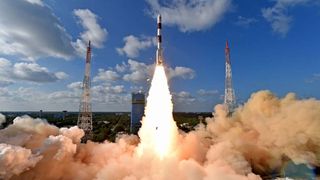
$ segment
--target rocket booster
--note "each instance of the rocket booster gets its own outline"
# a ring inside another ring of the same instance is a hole
[[[162,48],[161,44],[162,42],[161,30],[162,26],[161,21],[161,17],[160,13],[157,17],[157,45],[156,60],[156,64],[158,65],[162,65],[163,61],[162,52]]]

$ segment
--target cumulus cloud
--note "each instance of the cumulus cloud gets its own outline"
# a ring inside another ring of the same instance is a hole
[[[5,87],[6,88],[1,87],[3,88],[0,87],[0,97],[7,96],[9,94],[9,90]]]
[[[36,63],[28,63],[24,62],[12,64],[9,60],[2,58],[0,58],[0,75],[5,78],[10,80],[21,80],[40,83],[50,82],[54,82],[60,80],[65,79],[69,76],[66,73],[62,72],[54,72],[56,73],[51,72],[45,67],[43,67]]]
[[[37,111],[40,109],[49,110],[51,111],[62,110],[61,107],[65,109],[76,110],[79,105],[80,91],[73,90],[71,91],[43,91],[38,88],[34,87],[21,87],[15,88],[5,87],[0,89],[0,101],[3,106],[3,110],[10,111]]]
[[[174,103],[185,103],[189,104],[195,102],[196,100],[196,98],[192,96],[189,92],[183,91],[177,93],[173,93]]]
[[[49,94],[48,97],[48,98],[53,100],[62,99],[71,99],[69,98],[73,99],[75,98],[76,99],[80,99],[80,93],[75,92],[71,91],[56,91],[54,92]]]
[[[43,92],[39,91],[32,87],[18,87],[17,89],[13,90],[7,88],[3,88],[4,95],[3,93],[1,97],[5,97],[8,101],[13,102],[17,101],[18,103],[15,104],[19,104],[19,103],[23,104],[23,102],[27,102],[30,104],[27,106],[24,103],[24,107],[25,106],[29,108],[30,107],[39,102],[42,102],[43,104],[43,100],[45,100],[47,96],[47,94]],[[9,102],[5,102],[6,105]],[[34,102],[34,104],[33,104],[29,102]]]
[[[94,86],[92,88],[92,92],[95,93],[99,95],[106,94],[121,94],[126,92],[124,86],[122,85],[118,85],[112,86],[108,84],[102,84],[104,85],[100,85]]]
[[[138,137],[133,135],[119,135],[115,142],[93,143],[79,144],[83,131],[76,127],[66,128],[57,128],[40,119],[33,119],[27,116],[16,118],[13,123],[4,129],[0,130],[0,150],[2,157],[0,161],[0,178],[5,179],[127,179],[154,179],[158,180],[171,179],[181,180],[186,179],[219,179],[242,180],[261,180],[263,176],[282,172],[288,162],[295,164],[304,164],[310,167],[319,165],[320,141],[319,125],[320,101],[313,99],[298,100],[291,92],[283,98],[279,98],[268,91],[261,91],[253,94],[249,100],[242,106],[235,110],[232,116],[228,116],[223,105],[216,105],[213,118],[206,118],[206,124],[199,124],[195,130],[185,133],[180,131],[174,138],[179,139],[173,145],[174,155],[165,157],[161,160],[154,156],[148,156],[148,152],[138,156],[139,141]],[[305,175],[300,179],[315,179],[313,175]],[[189,96],[188,93],[180,93],[184,96]],[[291,173],[284,174],[290,177]]]
[[[15,65],[14,63],[13,70],[14,78],[16,78],[20,80],[24,80],[36,82],[53,82],[61,79],[65,79],[67,77],[66,73],[62,72],[53,73],[49,72],[47,68],[43,67],[42,68],[39,64],[33,63],[16,63]]]
[[[117,64],[115,68],[117,72],[122,73],[123,73],[128,69],[128,65],[124,62],[121,63],[123,64]]]
[[[153,66],[154,65],[148,65],[144,63],[129,59],[128,62],[129,73],[125,74],[124,73],[123,80],[134,83],[145,83],[150,77],[152,72]]]
[[[114,85],[107,83],[100,83],[91,87],[91,95],[92,103],[96,110],[105,110],[106,104],[114,106],[118,108],[118,110],[128,106],[130,101],[130,94],[126,90],[125,85]],[[64,106],[70,107],[72,111],[77,109],[73,108],[79,105],[80,99],[82,92],[81,90],[82,86],[82,82],[74,82],[66,86],[70,89],[69,90],[57,91],[48,94],[46,98],[50,100],[51,104],[55,104],[59,105],[64,104]],[[116,109],[111,110],[117,110]]]
[[[130,95],[126,90],[124,86],[125,85],[114,85],[103,83],[105,84],[97,85],[92,87],[92,93],[93,99],[92,97],[93,102],[104,104],[106,104],[114,106],[114,104],[117,104],[123,107],[123,106],[127,106],[129,104],[131,96]]]
[[[146,37],[144,36],[140,38],[137,37],[132,35],[130,35],[125,37],[124,36],[123,40],[125,44],[124,47],[120,48],[116,48],[117,52],[121,55],[125,55],[130,58],[135,58],[139,56],[141,50],[143,50],[156,45],[156,39],[153,37]]]
[[[173,68],[169,68],[167,69],[168,73],[168,78],[170,79],[176,77],[181,77],[183,79],[193,79],[195,76],[195,71],[193,69],[185,67],[178,67],[180,66]]]
[[[213,90],[199,89],[197,92],[193,93],[187,91],[183,91],[173,92],[172,95],[173,95],[174,109],[177,111],[188,111],[192,112],[201,111],[208,111],[210,107],[214,104],[221,102],[220,98],[219,97],[219,93],[217,90]]]
[[[99,70],[97,77],[96,75],[93,79],[94,82],[101,81],[115,81],[119,79],[120,77],[120,76],[117,72],[110,70],[99,69],[98,72]]]
[[[128,69],[128,73],[124,74],[123,79],[126,81],[136,83],[141,83],[145,82],[150,78],[152,77],[152,73],[154,68],[153,64],[148,65],[144,63],[129,59],[127,65],[122,65],[122,67],[127,67]],[[174,68],[168,67],[166,67],[166,71],[167,73],[168,79],[178,78],[187,79],[193,79],[195,76],[195,71],[190,68],[184,67],[179,67],[179,66]]]
[[[68,88],[71,89],[81,89],[82,87],[82,82],[78,81],[79,82],[74,82],[67,85]]]
[[[194,0],[188,1],[190,0],[174,0],[170,2],[162,3],[158,0],[145,0],[150,5],[152,13],[155,18],[158,13],[162,14],[163,20],[163,24],[173,26],[177,26],[182,32],[186,32],[199,31],[208,29],[213,26],[221,20],[226,12],[230,9],[231,5],[231,0],[209,0],[205,1],[201,0],[201,1]]]
[[[91,40],[94,47],[101,48],[106,39],[108,33],[106,29],[102,27],[98,23],[98,16],[88,9],[76,9],[73,12],[84,31],[80,33],[80,37],[74,41],[59,20],[59,18],[53,14],[52,10],[41,0],[12,0],[8,1],[0,1],[0,54],[11,55],[15,55],[33,61],[45,57],[53,57],[66,59],[70,59],[78,55],[82,56],[85,52],[88,41]]]
[[[38,0],[30,0],[26,1],[16,0],[11,0],[9,1],[0,1],[0,53],[7,55],[17,55],[27,59],[34,60],[43,57],[53,57],[69,59],[75,55],[75,51],[71,43],[72,40],[70,35],[66,31],[57,18],[52,12],[49,7],[42,5],[42,1]]]
[[[279,34],[284,37],[288,32],[290,29],[293,18],[288,13],[289,9],[299,5],[307,4],[308,3],[312,1],[310,0],[276,0],[274,6],[262,9],[262,14],[265,19],[270,23],[273,30],[275,32]]]
[[[148,64],[130,59],[129,59],[127,63],[118,64],[114,67],[115,71],[111,70],[114,68],[110,68],[108,69],[110,70],[99,69],[98,75],[93,78],[94,83],[95,82],[100,81],[110,82],[118,80],[122,77],[122,80],[136,84],[142,84],[147,82],[152,76],[153,71],[154,67],[154,64]],[[193,79],[195,76],[195,72],[192,68],[182,67],[179,66],[174,68],[168,67],[166,67],[166,68],[168,79],[178,78],[187,79]]]
[[[10,85],[14,83],[13,81],[5,79],[3,78],[4,77],[0,78],[0,87],[5,87]]]
[[[236,25],[244,27],[248,27],[253,24],[258,22],[258,20],[254,18],[249,18],[241,16],[239,16],[238,15],[237,20],[235,23]]]
[[[108,33],[106,29],[102,27],[101,26],[98,22],[98,16],[88,9],[75,9],[73,12],[74,14],[78,19],[79,24],[83,27],[85,31],[80,34],[81,39],[77,39],[76,42],[73,43],[77,50],[83,55],[86,50],[86,45],[89,41],[90,40],[91,41],[93,46],[97,48],[102,48],[103,44],[106,40]]]

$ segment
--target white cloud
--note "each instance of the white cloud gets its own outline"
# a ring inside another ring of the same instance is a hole
[[[92,92],[97,95],[98,94],[100,95],[105,94],[103,95],[110,94],[121,94],[126,92],[124,86],[122,85],[118,85],[112,86],[109,84],[103,84],[101,85],[93,86],[92,88]]]
[[[48,110],[64,110],[62,109],[78,110],[79,104],[80,95],[80,91],[67,91],[45,92],[35,88],[29,88],[21,87],[17,89],[0,88],[0,99],[1,103],[6,105],[4,110],[11,110],[15,111],[24,110],[29,110],[38,111],[39,109]]]
[[[82,54],[84,54],[86,45],[89,41],[90,40],[91,41],[93,46],[97,48],[102,48],[103,44],[106,40],[108,33],[106,29],[101,27],[98,23],[97,20],[98,20],[98,16],[88,9],[77,9],[73,11],[74,14],[78,19],[79,24],[83,27],[85,31],[80,34],[81,39],[76,39],[78,40],[74,43],[73,43],[77,50]]]
[[[135,84],[142,83],[146,83],[152,76],[153,71],[154,67],[154,64],[147,64],[130,59],[129,59],[127,64],[118,65],[115,67],[119,66],[123,72],[128,72],[124,74],[122,79],[125,81],[135,83]],[[195,71],[190,68],[184,67],[177,67],[173,68],[169,67],[166,67],[166,71],[167,73],[168,79],[176,78],[189,79],[193,79],[195,76]]]
[[[80,94],[76,92],[72,91],[55,91],[57,92],[50,93],[48,96],[49,99],[57,100],[58,99],[66,99],[75,98],[80,99]]]
[[[62,26],[58,19],[47,6],[39,6],[42,2],[38,0],[20,1],[22,0],[8,0],[6,1],[2,0],[0,3],[0,54],[13,55],[17,55],[31,60],[35,60],[42,57],[53,57],[69,59],[75,55],[75,51],[71,43],[71,37]]]
[[[199,89],[197,92],[198,95],[203,96],[211,96],[218,95],[219,91],[218,93],[218,90],[211,90]]]
[[[0,76],[10,82],[14,80],[22,80],[40,83],[49,82],[53,82],[67,78],[68,76],[66,73],[62,72],[54,72],[56,73],[51,72],[45,67],[43,67],[36,63],[27,63],[25,62],[12,64],[9,60],[2,58],[0,58]]]
[[[241,16],[238,16],[237,19],[238,20],[234,23],[239,26],[248,27],[253,24],[258,22],[258,20],[254,18],[249,18]]]
[[[213,26],[222,19],[223,15],[228,11],[231,6],[231,0],[174,0],[170,2],[162,3],[162,4],[157,0],[146,0],[149,4],[152,10],[153,17],[159,13],[162,15],[163,23],[172,26],[177,26],[183,32],[199,31],[203,30],[208,29]]]
[[[53,82],[58,80],[65,79],[67,76],[67,74],[63,72],[52,73],[48,71],[48,69],[44,67],[42,67],[38,64],[34,63],[15,63],[13,67],[13,78],[21,80],[23,80],[35,82]]]
[[[14,83],[13,81],[9,80],[4,80],[6,79],[2,80],[0,77],[0,87],[5,87],[10,85]]]
[[[78,89],[82,89],[82,82],[78,81],[79,82],[74,82],[67,85],[67,86],[69,89],[73,89],[77,90]]]
[[[117,72],[122,73],[126,71],[128,67],[128,65],[124,62],[121,63],[123,64],[117,64],[115,68]]]
[[[42,0],[25,0],[30,3],[35,4],[42,6],[44,5]]]
[[[117,72],[110,70],[99,69],[98,72],[99,70],[97,77],[96,75],[93,79],[94,82],[101,81],[115,81],[119,79],[120,77],[120,76]]]
[[[64,72],[57,72],[53,74],[55,75],[55,77],[60,80],[66,79],[70,76]]]
[[[6,88],[0,87],[0,97],[4,96],[8,96],[10,94],[8,89]]]
[[[129,73],[124,75],[123,78],[123,80],[134,83],[143,83],[147,82],[147,79],[150,78],[152,69],[152,65],[147,65],[147,64],[136,61],[129,59],[128,61]]]
[[[185,103],[188,104],[192,103],[196,101],[196,98],[192,96],[189,92],[183,91],[177,93],[173,93],[174,103],[177,104]]]
[[[134,58],[139,56],[140,51],[148,48],[152,46],[156,45],[156,39],[153,37],[143,37],[139,38],[132,35],[131,35],[124,37],[123,42],[124,40],[125,44],[123,48],[116,48],[117,52],[122,55],[125,55],[130,58]]]
[[[291,23],[293,19],[292,16],[288,15],[288,9],[298,5],[306,4],[307,3],[312,1],[310,0],[276,0],[276,2],[274,6],[262,9],[262,14],[265,19],[270,23],[272,28],[274,32],[279,33],[282,37],[286,36],[286,35],[290,29]]]
[[[173,79],[171,78],[179,77],[183,79],[193,79],[195,76],[195,71],[190,68],[184,67],[176,67],[173,69],[174,68],[169,68],[167,69],[168,73],[168,79]]]

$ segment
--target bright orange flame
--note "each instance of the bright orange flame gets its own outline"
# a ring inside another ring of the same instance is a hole
[[[172,98],[170,93],[164,68],[162,65],[157,65],[155,69],[154,75],[151,84],[147,100],[147,104],[145,108],[145,116],[142,121],[142,126],[139,132],[139,135],[141,139],[138,149],[138,154],[141,155],[148,152],[152,152],[161,159],[168,156],[173,155],[173,151],[174,152],[178,134],[178,129],[172,115],[173,105],[171,100]]]

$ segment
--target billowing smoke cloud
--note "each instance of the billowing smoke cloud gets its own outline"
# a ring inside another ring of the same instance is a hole
[[[2,124],[6,122],[6,119],[4,115],[0,113],[0,127],[1,129]]]
[[[190,180],[199,179],[248,179],[252,180],[261,178],[258,174],[263,175],[278,171],[283,168],[288,160],[296,164],[305,164],[309,166],[319,166],[320,152],[320,101],[313,99],[298,100],[292,93],[280,99],[268,91],[261,91],[252,95],[248,102],[236,110],[232,117],[228,117],[222,105],[216,105],[213,118],[206,118],[207,124],[200,124],[195,130],[188,133],[180,132],[178,136],[174,156],[160,160],[152,156],[138,156],[136,151],[139,143],[138,137],[133,135],[120,135],[114,143],[109,142],[80,144],[80,139],[83,135],[83,131],[76,127],[59,129],[40,119],[33,119],[27,116],[16,118],[13,124],[0,131],[0,179],[117,179],[135,180],[140,179],[186,179]]]

